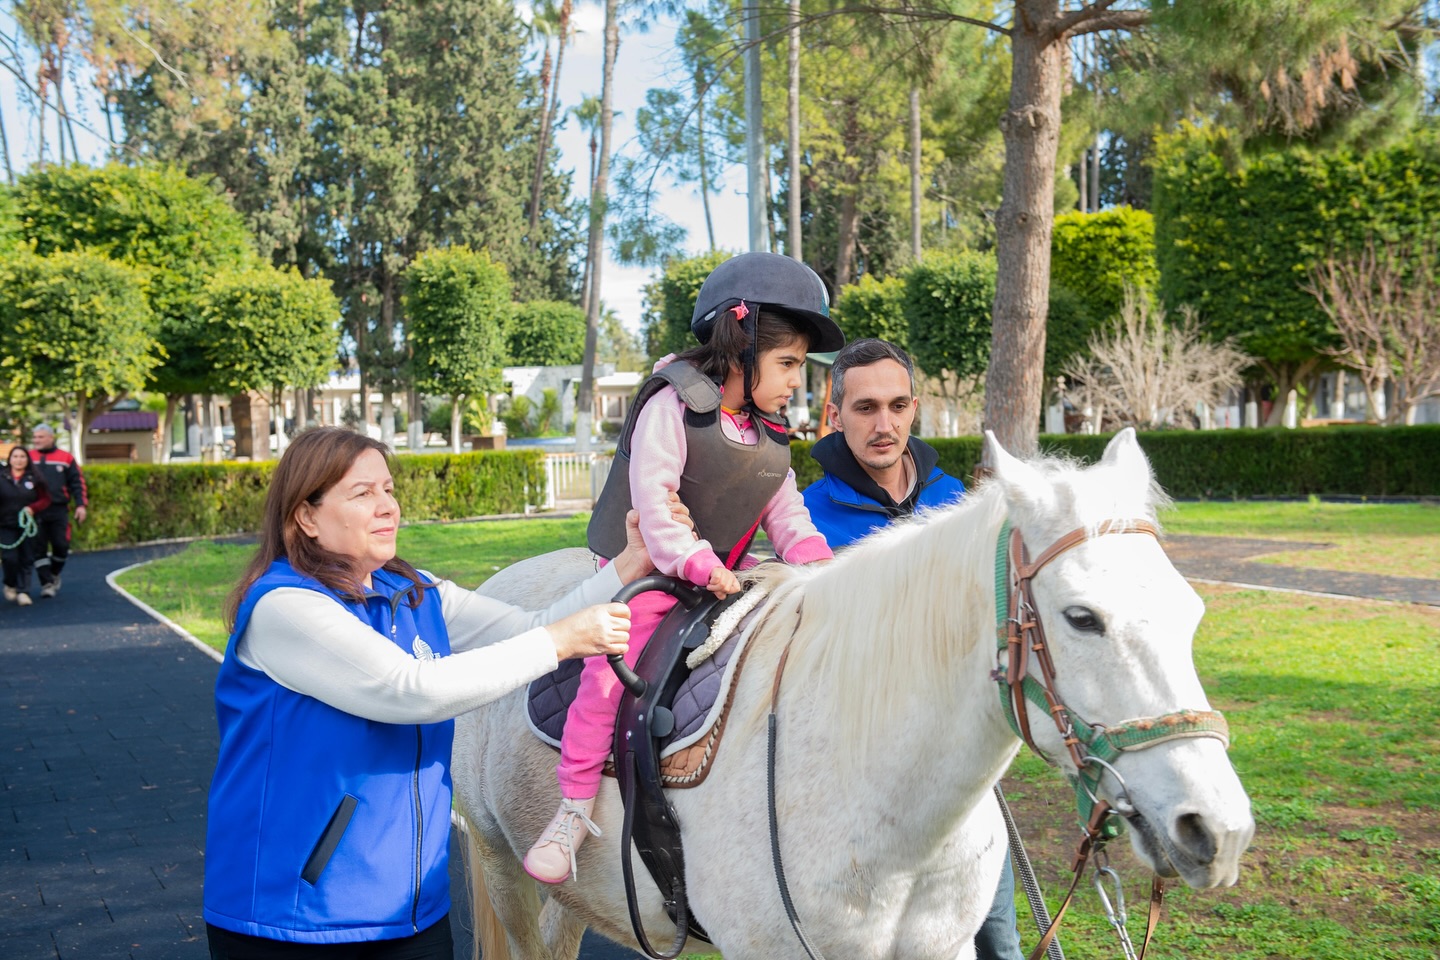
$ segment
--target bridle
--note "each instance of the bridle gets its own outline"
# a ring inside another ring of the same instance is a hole
[[[1073,781],[1084,835],[1074,861],[1074,878],[1065,898],[1029,959],[1037,960],[1046,953],[1068,909],[1088,861],[1096,857],[1095,885],[1128,958],[1135,958],[1125,926],[1123,895],[1115,872],[1108,864],[1103,845],[1121,833],[1111,814],[1132,818],[1139,814],[1130,802],[1126,785],[1111,763],[1123,752],[1139,750],[1180,738],[1215,738],[1229,746],[1228,725],[1220,712],[1185,710],[1156,717],[1133,719],[1113,726],[1087,723],[1065,705],[1056,688],[1056,673],[1032,591],[1032,579],[1055,558],[1086,541],[1103,535],[1139,533],[1159,538],[1157,527],[1143,519],[1102,521],[1092,531],[1081,527],[1058,538],[1031,563],[1021,535],[1006,519],[997,538],[995,570],[998,656],[991,678],[997,682],[1006,719],[1018,737],[1051,766],[1059,765],[1032,740],[1029,704],[1049,712],[1077,769]],[[790,648],[787,642],[776,666],[768,718],[767,799],[772,857],[778,888],[792,928],[810,960],[825,960],[805,932],[789,892],[779,842],[776,791],[777,718],[782,679]],[[1148,921],[1139,956],[1143,958],[1159,918],[1164,882],[1158,875],[1153,880]],[[1120,785],[1118,809],[1097,795],[1100,779],[1107,770]],[[1120,909],[1114,910],[1102,883],[1111,880]],[[1040,680],[1029,674],[1027,649],[1035,654]]]
[[[1033,579],[1045,566],[1069,550],[1093,538],[1115,534],[1146,534],[1158,538],[1158,529],[1146,519],[1104,520],[1092,530],[1080,527],[1060,537],[1031,562],[1021,534],[1006,519],[996,540],[997,665],[990,676],[997,682],[1005,717],[1017,736],[1052,767],[1059,764],[1033,741],[1029,708],[1030,704],[1049,713],[1077,770],[1072,778],[1084,835],[1075,859],[1075,881],[1031,959],[1041,956],[1055,934],[1089,858],[1121,832],[1112,812],[1130,819],[1139,815],[1129,800],[1128,789],[1112,763],[1122,752],[1139,750],[1180,738],[1214,738],[1229,746],[1228,725],[1220,711],[1184,710],[1159,716],[1133,719],[1111,726],[1087,723],[1066,706],[1057,689],[1055,668],[1033,593]],[[1152,888],[1151,915],[1140,953],[1142,958],[1157,921],[1163,882],[1157,874]],[[1099,783],[1107,770],[1120,785],[1115,807],[1097,795]],[[1032,652],[1037,666],[1038,680],[1027,669]],[[1122,920],[1117,926],[1128,951]],[[1101,873],[1115,874],[1105,865],[1097,875],[1097,885]]]

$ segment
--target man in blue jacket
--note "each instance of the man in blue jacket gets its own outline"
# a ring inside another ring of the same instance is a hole
[[[835,430],[812,446],[811,455],[825,469],[825,474],[802,494],[815,524],[833,548],[843,547],[898,518],[958,500],[964,493],[964,483],[938,469],[938,454],[932,447],[910,434],[918,410],[912,360],[900,347],[879,339],[860,339],[845,346],[834,360],[828,417]]]
[[[832,370],[828,417],[835,430],[812,446],[811,455],[825,469],[825,474],[802,493],[814,524],[836,551],[899,518],[956,501],[964,494],[964,483],[938,469],[938,454],[931,446],[910,435],[918,408],[912,361],[906,352],[892,343],[876,339],[857,339],[838,352]],[[1007,856],[993,904],[975,940],[977,960],[1021,960],[1014,902],[1014,874]]]

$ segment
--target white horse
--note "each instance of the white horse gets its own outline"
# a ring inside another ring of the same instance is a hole
[[[790,645],[778,704],[777,811],[789,891],[812,944],[831,960],[973,957],[972,939],[991,903],[1007,847],[1001,818],[990,792],[1020,747],[997,694],[995,542],[1007,516],[1034,557],[1073,529],[1100,532],[1106,520],[1153,521],[1159,493],[1132,430],[1113,439],[1100,462],[1086,469],[1058,461],[1020,462],[991,442],[996,474],[959,504],[871,536],[828,564],[798,569],[769,564],[763,578],[771,593],[734,696],[731,724],[703,785],[669,792],[683,829],[691,912],[713,937],[714,948],[691,940],[689,950],[744,960],[803,955],[776,887],[768,832],[765,718],[781,653]],[[523,691],[458,720],[453,765],[457,804],[469,822],[476,921],[486,959],[574,960],[585,927],[635,947],[623,891],[619,845],[621,805],[613,780],[602,784],[594,819],[605,832],[581,850],[577,878],[541,893],[519,864],[556,805],[555,754],[527,731]],[[1204,604],[1166,558],[1155,536],[1131,532],[1089,538],[1044,567],[1032,584],[1037,612],[1048,633],[1059,692],[1072,713],[1092,724],[1210,709],[1192,664],[1191,644]],[[1254,828],[1248,799],[1218,739],[1181,736],[1117,757],[1096,792],[1115,806],[1133,805],[1130,835],[1138,856],[1156,871],[1200,889],[1233,884]],[[537,607],[593,571],[593,557],[572,549],[524,561],[490,580],[484,591]],[[668,945],[674,929],[638,856],[633,860],[647,937]],[[1077,768],[1047,714],[1031,713],[1034,742],[1048,759],[1073,777]]]

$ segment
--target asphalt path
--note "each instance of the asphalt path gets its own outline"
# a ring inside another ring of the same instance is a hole
[[[104,578],[115,569],[181,549],[172,545],[74,555],[63,573],[63,588],[56,599],[37,599],[32,607],[0,604],[0,817],[0,957],[4,960],[207,960],[202,906],[206,797],[219,745],[212,698],[217,662],[113,591]],[[457,960],[471,956],[470,926],[456,840],[452,834],[452,918]],[[581,949],[582,960],[630,960],[636,954],[590,933]]]

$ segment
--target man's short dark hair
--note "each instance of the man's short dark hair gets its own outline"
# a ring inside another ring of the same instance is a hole
[[[831,372],[830,402],[843,411],[844,381],[846,371],[856,367],[865,367],[884,360],[892,360],[902,365],[909,376],[911,397],[916,395],[913,361],[903,349],[891,342],[875,338],[863,338],[849,343],[837,353]]]

